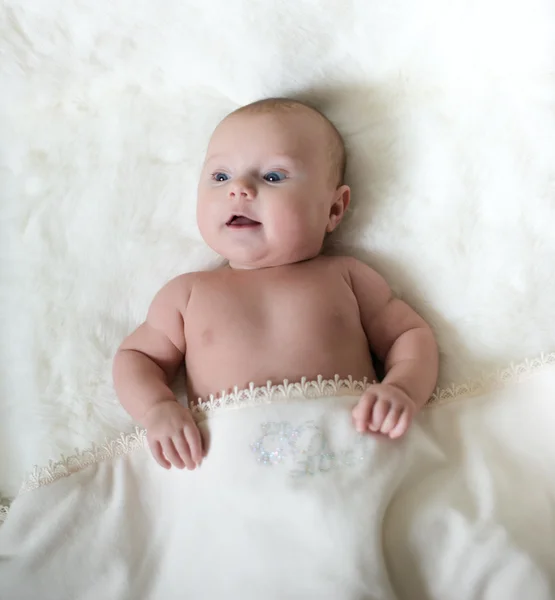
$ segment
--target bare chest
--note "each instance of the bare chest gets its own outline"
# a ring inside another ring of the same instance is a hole
[[[187,346],[205,346],[220,342],[227,338],[235,343],[251,343],[259,337],[278,339],[345,327],[354,319],[358,320],[356,301],[346,281],[341,277],[333,277],[331,281],[322,276],[314,275],[305,279],[297,277],[259,278],[236,280],[225,278],[211,280],[195,289],[188,306],[186,324]]]
[[[362,329],[357,301],[347,280],[340,271],[326,268],[307,268],[294,268],[253,273],[214,273],[202,278],[193,288],[187,308],[185,320],[186,358],[187,373],[190,391],[198,397],[235,385],[243,386],[252,381],[259,385],[267,381],[298,380],[303,376],[314,377],[320,374],[333,377],[335,373],[365,376],[372,371],[366,338]]]

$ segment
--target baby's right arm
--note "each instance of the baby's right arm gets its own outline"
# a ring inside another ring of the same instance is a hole
[[[191,291],[191,280],[189,276],[183,275],[172,280],[157,293],[149,309],[145,322],[123,341],[114,358],[113,375],[116,392],[122,405],[133,418],[147,429],[147,438],[154,457],[164,468],[170,468],[171,464],[179,468],[185,467],[192,469],[201,462],[203,454],[201,437],[190,411],[178,403],[170,386],[184,358],[186,348],[183,317]]]

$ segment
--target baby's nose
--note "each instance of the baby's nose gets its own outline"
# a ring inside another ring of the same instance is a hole
[[[230,186],[229,193],[229,198],[236,198],[240,197],[244,199],[248,199],[256,197],[256,189],[252,183],[241,179],[236,179],[234,185]]]

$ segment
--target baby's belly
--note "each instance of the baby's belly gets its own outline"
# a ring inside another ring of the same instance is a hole
[[[282,323],[278,326],[260,330],[246,324],[241,335],[236,331],[237,324],[225,330],[220,329],[212,331],[208,328],[195,339],[188,342],[186,361],[188,394],[190,399],[202,398],[230,390],[236,386],[241,389],[252,383],[256,386],[265,385],[268,381],[279,383],[285,379],[293,382],[305,377],[313,380],[320,375],[327,379],[335,376],[346,377],[350,375],[355,379],[375,378],[367,340],[361,326],[357,323],[331,323],[327,321],[315,324],[310,318],[304,322]]]

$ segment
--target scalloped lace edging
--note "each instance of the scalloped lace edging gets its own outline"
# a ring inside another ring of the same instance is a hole
[[[79,471],[90,465],[122,455],[128,454],[137,449],[146,446],[146,430],[137,427],[133,433],[121,433],[118,438],[106,441],[101,445],[93,444],[90,448],[83,450],[75,449],[75,454],[67,457],[62,455],[58,461],[51,461],[45,466],[35,466],[29,474],[20,489],[20,493],[36,489]]]
[[[438,388],[425,407],[432,407],[435,405],[495,390],[512,383],[518,383],[527,379],[546,367],[555,366],[555,352],[541,354],[538,358],[526,359],[522,362],[517,364],[511,363],[510,366],[493,371],[489,373],[484,373],[481,377],[466,383],[458,384],[453,384],[444,388]]]
[[[360,380],[355,380],[350,376],[342,380],[337,374],[333,379],[325,379],[320,375],[314,381],[303,377],[300,382],[290,382],[286,380],[279,384],[273,384],[269,380],[265,386],[256,387],[252,382],[248,388],[242,389],[235,387],[232,392],[222,391],[220,396],[211,395],[205,400],[199,398],[197,402],[191,404],[190,408],[197,420],[201,420],[211,413],[225,409],[236,409],[291,400],[317,398],[330,396],[355,395],[363,393],[369,384],[367,378]]]
[[[200,420],[215,412],[295,399],[342,395],[353,395],[363,392],[368,385],[368,380],[357,381],[351,378],[341,379],[337,376],[333,379],[324,379],[320,376],[315,380],[302,379],[296,383],[291,383],[286,380],[280,384],[272,384],[268,382],[266,386],[256,387],[251,384],[249,388],[240,390],[236,388],[230,393],[224,393],[220,396],[212,396],[191,407],[196,416]],[[84,450],[76,449],[74,455],[67,457],[63,456],[57,461],[50,461],[47,466],[35,466],[22,485],[19,493],[36,489],[79,471],[90,465],[131,452],[146,445],[146,431],[137,427],[134,432],[127,434],[123,433],[117,438]],[[501,388],[509,384],[522,382],[547,366],[555,366],[555,352],[547,354],[499,369],[471,382],[456,384],[437,390],[428,403],[429,407]],[[0,504],[0,524],[7,519],[9,507]]]

